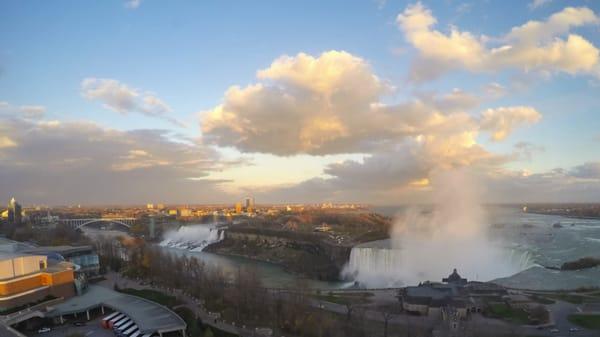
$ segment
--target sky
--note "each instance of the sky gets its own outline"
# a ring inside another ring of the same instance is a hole
[[[394,204],[429,202],[437,177],[449,170],[468,170],[483,187],[485,202],[592,202],[600,200],[600,6],[599,0],[468,1],[448,0],[432,1],[190,1],[132,0],[78,1],[8,0],[0,2],[0,201],[14,196],[24,204],[232,203],[250,194],[260,203],[335,202]]]

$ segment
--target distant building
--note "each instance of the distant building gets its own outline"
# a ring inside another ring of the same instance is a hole
[[[242,212],[242,204],[243,203],[239,202],[235,204],[235,213],[237,214],[241,214]]]
[[[19,225],[22,223],[22,208],[20,204],[16,201],[14,197],[13,197],[8,204],[8,214],[7,219],[10,224]]]
[[[155,237],[155,231],[156,231],[155,227],[156,227],[155,219],[152,215],[150,218],[149,227],[149,237],[150,239],[154,239]]]
[[[472,282],[470,283],[459,275],[456,269],[447,277],[443,279],[443,283],[435,282],[427,282],[414,286],[403,288],[399,294],[403,309],[408,312],[429,316],[440,317],[445,320],[456,322],[457,319],[465,319],[470,312],[481,312],[481,303],[475,299],[480,295],[501,293],[502,288],[492,284],[486,284],[478,282]]]
[[[467,279],[462,277],[457,273],[457,269],[453,269],[453,272],[446,278],[442,278],[442,282],[451,284],[456,285],[460,285],[462,286],[467,284]]]
[[[255,201],[253,197],[247,196],[244,200],[244,205],[246,212],[251,213],[255,210]]]
[[[192,217],[193,215],[193,213],[191,209],[187,208],[183,208],[178,210],[178,216],[183,217]]]
[[[146,208],[150,210],[154,209],[154,204],[150,203],[149,202],[146,206]]]

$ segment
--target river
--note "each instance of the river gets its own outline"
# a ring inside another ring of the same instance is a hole
[[[587,256],[600,257],[600,220],[577,219],[559,216],[526,213],[515,207],[493,207],[488,210],[489,223],[484,224],[497,242],[502,242],[504,261],[510,268],[505,269],[495,268],[492,264],[489,269],[463,274],[463,277],[484,281],[493,280],[503,285],[517,288],[540,289],[562,289],[595,286],[600,286],[600,268],[594,268],[582,271],[562,272],[546,269],[540,266],[559,266],[563,263]],[[264,285],[268,287],[279,288],[296,287],[300,281],[312,288],[330,289],[345,288],[353,284],[352,280],[345,282],[327,282],[305,278],[289,272],[280,266],[241,257],[224,256],[201,251],[204,246],[222,238],[221,232],[211,225],[188,225],[176,231],[168,233],[161,244],[162,248],[171,252],[195,257],[208,264],[219,266],[227,273],[236,273],[238,268],[254,268],[259,274]],[[353,250],[350,263],[366,270],[380,278],[384,275],[396,275],[389,272],[403,268],[394,261],[395,256],[403,253],[389,251],[389,242],[380,241],[361,245]],[[417,278],[411,278],[409,282],[390,282],[374,283],[380,286],[399,286],[416,283]],[[99,231],[87,229],[86,233],[91,236],[98,235],[122,235],[122,232]],[[379,208],[373,210],[390,216],[402,208]],[[449,265],[438,271],[440,275],[449,274],[454,266]]]

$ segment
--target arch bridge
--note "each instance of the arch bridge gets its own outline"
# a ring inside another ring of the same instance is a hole
[[[118,218],[89,218],[67,219],[60,219],[59,222],[70,226],[75,229],[79,229],[90,224],[100,222],[118,224],[129,228],[136,223],[137,219],[135,218],[123,217]]]

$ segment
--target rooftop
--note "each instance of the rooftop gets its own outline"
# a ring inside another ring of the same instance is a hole
[[[55,252],[62,255],[66,255],[93,250],[92,246],[86,245],[88,246],[46,246],[34,247],[29,249],[23,250],[26,252],[33,253]]]
[[[138,297],[117,292],[100,286],[90,285],[88,289],[83,295],[74,297],[69,299],[64,302],[54,306],[48,316],[53,317],[85,311],[102,305],[125,314],[135,322],[141,333],[151,333],[159,331],[163,332],[181,330],[186,328],[185,322],[176,314],[167,308],[154,302],[149,301]]]

